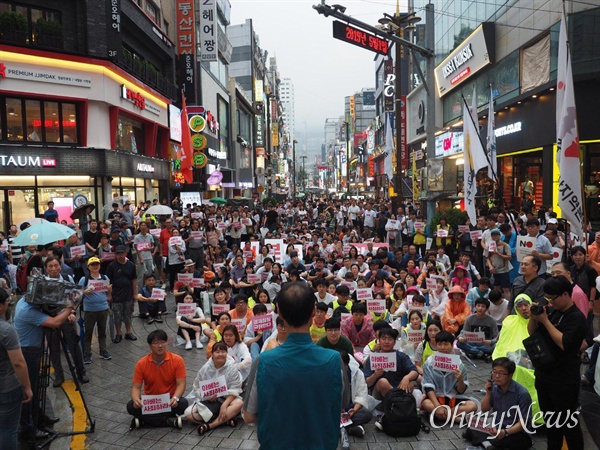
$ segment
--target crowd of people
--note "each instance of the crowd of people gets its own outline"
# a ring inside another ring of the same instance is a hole
[[[524,422],[498,423],[501,433],[484,439],[472,430],[464,435],[478,444],[487,439],[496,448],[530,448],[527,423],[535,419],[530,412],[577,411],[580,383],[592,384],[599,345],[593,341],[594,304],[599,293],[595,283],[600,271],[600,231],[586,246],[551,210],[535,218],[530,209],[518,212],[492,208],[473,225],[465,216],[461,223],[452,225],[443,214],[425,221],[418,206],[407,202],[394,210],[386,200],[320,200],[249,206],[182,204],[175,198],[173,215],[156,216],[146,213],[151,202],[116,204],[100,221],[87,214],[68,241],[22,248],[11,243],[20,231],[13,225],[4,241],[0,264],[5,292],[25,290],[18,281],[37,270],[47,276],[83,286],[84,346],[79,348],[75,316],[69,308],[53,318],[20,299],[13,320],[24,359],[15,356],[15,334],[0,321],[0,364],[10,361],[15,372],[0,379],[0,399],[25,391],[25,399],[36,401],[37,375],[33,366],[42,346],[40,327],[54,328],[50,344],[57,388],[64,380],[58,339],[64,337],[73,351],[79,382],[87,383],[86,365],[92,364],[94,329],[98,337],[98,357],[109,361],[108,332],[114,345],[137,340],[131,325],[136,317],[159,326],[147,337],[150,353],[136,364],[128,411],[132,416],[131,429],[146,425],[182,428],[182,419],[197,425],[199,435],[219,426],[235,426],[243,407],[246,422],[258,421],[259,439],[264,448],[281,448],[291,426],[281,419],[294,414],[264,390],[280,385],[299,387],[286,395],[301,408],[311,409],[310,401],[317,394],[324,409],[318,425],[324,436],[296,436],[291,449],[313,439],[332,449],[338,444],[341,416],[351,419],[342,430],[342,446],[348,447],[347,435],[364,436],[364,425],[380,414],[387,395],[398,388],[412,395],[419,411],[442,421],[462,413],[506,409],[518,403]],[[167,351],[168,336],[160,327],[165,315],[175,312],[178,338],[186,351],[205,349],[207,361],[195,378],[192,391],[186,398],[186,358]],[[468,368],[461,362],[448,371],[435,362],[446,354],[490,362],[492,375],[482,403],[469,396]],[[560,448],[564,435],[570,448],[584,448],[579,424],[573,427],[548,427],[549,448]],[[24,436],[43,433],[37,425],[54,421],[46,413],[32,418],[32,408],[23,404],[20,428]],[[551,360],[537,357],[526,343],[529,337],[545,342]],[[535,238],[534,248],[525,256],[518,257],[518,236]],[[375,354],[389,355],[393,370],[385,370],[373,362]],[[301,367],[309,372],[317,360],[323,363],[313,379],[291,369]],[[167,394],[165,411],[157,414],[144,401],[159,402]],[[50,204],[45,217],[52,222],[60,220]],[[580,361],[590,363],[590,369],[580,377]],[[27,361],[30,384],[26,382],[21,361]],[[547,393],[565,391],[563,401]],[[298,298],[310,299],[302,312]],[[84,255],[71,249],[84,245]],[[562,257],[557,259],[554,249],[562,249]],[[375,426],[385,429],[380,418]]]

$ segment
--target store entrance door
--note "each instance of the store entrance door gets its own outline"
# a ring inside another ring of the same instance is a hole
[[[3,227],[4,232],[9,230],[11,224],[18,224],[28,219],[36,217],[34,205],[34,201],[35,189],[5,189],[0,191],[0,200],[2,203],[2,208],[0,212],[0,223]]]

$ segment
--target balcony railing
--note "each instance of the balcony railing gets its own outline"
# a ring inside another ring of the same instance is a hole
[[[133,57],[132,53],[127,50],[122,48],[118,58],[115,62],[119,66],[125,70],[167,97],[173,100],[177,100],[177,86],[171,82],[156,70],[153,66]]]
[[[7,44],[35,47],[43,49],[56,50],[63,50],[64,43],[62,33],[62,27],[59,23],[46,21],[34,24],[32,28],[25,17],[19,14],[14,13],[9,15],[5,14],[0,21],[0,41]]]

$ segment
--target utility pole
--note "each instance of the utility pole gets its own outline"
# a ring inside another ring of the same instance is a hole
[[[351,154],[350,147],[349,122],[347,120],[345,123],[346,145],[346,192],[350,194],[350,158]]]
[[[435,58],[431,57],[426,60],[427,78],[426,87],[428,91],[426,107],[426,125],[427,161],[432,161],[435,157],[435,95],[438,95],[435,91]],[[426,4],[426,47],[430,49],[434,49],[435,43],[435,26],[434,7],[433,3]],[[435,205],[435,201],[427,200],[427,216],[428,220],[432,219],[436,212]]]
[[[294,139],[293,142],[293,198],[295,199],[297,194],[296,181],[296,145],[298,141]]]
[[[305,155],[301,156],[302,162],[302,168],[303,172],[302,183],[303,191],[306,195],[306,179],[307,177],[305,169],[305,161],[307,157],[308,156]]]

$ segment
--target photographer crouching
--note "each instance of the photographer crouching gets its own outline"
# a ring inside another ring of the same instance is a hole
[[[55,316],[51,316],[43,311],[41,306],[26,302],[24,297],[17,302],[14,318],[14,326],[18,333],[21,347],[27,366],[30,381],[33,392],[33,401],[23,404],[21,411],[20,428],[21,437],[30,441],[47,437],[48,433],[38,428],[38,414],[39,400],[38,383],[40,372],[40,364],[43,348],[44,331],[42,327],[57,329],[73,315],[74,309],[72,303],[68,302],[66,307]],[[60,275],[61,265],[59,259],[55,257],[49,257],[44,261],[44,266],[47,273]],[[47,422],[53,423],[57,420],[48,418]]]
[[[579,420],[580,359],[579,352],[582,342],[586,337],[586,318],[571,299],[572,285],[563,275],[545,280],[543,287],[545,298],[553,308],[550,313],[547,307],[534,303],[531,308],[531,315],[528,327],[530,337],[523,342],[535,368],[535,383],[541,410],[544,414],[547,427],[547,450],[561,449],[565,437],[569,449],[584,449],[583,437]],[[528,348],[527,340],[532,340],[532,346]]]

